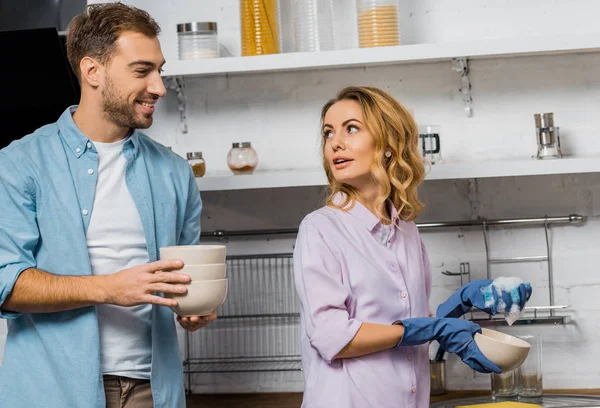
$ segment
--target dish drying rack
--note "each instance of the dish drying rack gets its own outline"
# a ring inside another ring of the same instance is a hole
[[[188,385],[192,385],[192,374],[211,373],[276,371],[301,371],[300,348],[300,306],[296,294],[294,284],[292,253],[279,254],[228,256],[226,261],[229,283],[229,291],[225,301],[218,311],[218,319],[201,330],[193,333],[186,332],[185,343],[185,357],[183,363]]]
[[[553,268],[551,247],[549,235],[550,225],[580,224],[586,221],[587,217],[575,214],[567,216],[501,220],[489,221],[483,220],[471,221],[464,223],[452,223],[459,227],[481,227],[484,239],[486,258],[486,273],[487,279],[492,279],[491,269],[493,265],[515,263],[547,263],[549,306],[525,306],[524,312],[533,311],[533,317],[522,317],[516,321],[514,325],[535,324],[564,324],[568,318],[567,316],[557,316],[554,311],[562,309],[567,309],[569,305],[555,305]],[[546,253],[542,255],[523,256],[496,258],[492,258],[490,254],[490,248],[489,229],[495,227],[506,227],[504,226],[521,227],[542,226],[544,231]],[[471,320],[482,326],[500,326],[508,324],[503,317],[497,317],[475,318],[472,309],[469,314]],[[468,278],[467,282],[471,282],[470,267],[469,262],[464,262],[459,265],[459,272],[442,271],[442,275],[451,276],[460,276],[460,287],[464,284],[464,275]],[[439,228],[441,224],[423,224],[423,228]],[[537,316],[540,311],[549,312],[549,316]]]

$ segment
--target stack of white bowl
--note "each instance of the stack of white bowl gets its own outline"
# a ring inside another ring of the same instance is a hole
[[[182,269],[176,271],[190,276],[191,280],[187,287],[187,293],[181,295],[177,294],[165,294],[166,297],[176,299],[179,304],[171,309],[180,316],[209,316],[223,304],[227,294],[228,282],[226,275],[226,247],[221,245],[192,245],[190,246],[173,246],[160,248],[160,256],[161,260],[170,259],[179,259],[183,261],[184,265]]]

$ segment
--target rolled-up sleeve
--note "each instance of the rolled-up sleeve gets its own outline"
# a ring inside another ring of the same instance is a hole
[[[185,215],[183,226],[179,240],[177,245],[194,245],[199,242],[201,229],[200,224],[200,217],[202,208],[202,204],[199,190],[196,184],[194,176],[190,166],[187,166],[189,173],[188,195],[186,204]]]
[[[3,152],[0,152],[0,318],[10,319],[17,317],[21,314],[1,310],[2,306],[13,289],[15,283],[22,271],[36,266],[34,254],[39,240],[39,232],[36,221],[36,213],[35,194],[31,184],[27,182],[25,178]]]
[[[294,269],[296,289],[300,300],[305,327],[311,345],[327,363],[331,363],[336,355],[352,340],[363,323],[350,317],[346,305],[351,294],[349,290],[343,283],[339,255],[331,249],[330,245],[315,225],[303,221],[299,229],[294,255]]]

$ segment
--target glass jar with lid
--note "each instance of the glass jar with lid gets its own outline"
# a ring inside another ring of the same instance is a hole
[[[205,162],[203,158],[202,152],[188,152],[186,156],[188,162],[192,168],[195,177],[203,177],[206,172],[206,167]]]
[[[238,142],[232,143],[232,147],[227,156],[227,163],[232,172],[237,175],[242,174],[252,174],[256,168],[258,163],[258,156],[256,152],[252,147],[250,142]]]
[[[279,8],[278,0],[240,0],[241,33],[242,51],[242,56],[253,56],[269,54],[276,54],[280,52],[279,26]]]
[[[398,0],[357,0],[356,4],[356,8],[358,20],[359,42],[360,47],[363,48],[400,45],[400,36],[398,16],[399,9],[398,4]]]
[[[217,22],[190,22],[190,23],[177,24],[179,60],[194,60],[206,58],[212,58],[219,57],[219,46],[217,38]]]

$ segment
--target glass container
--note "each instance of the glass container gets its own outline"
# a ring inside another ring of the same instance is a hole
[[[227,163],[232,172],[237,175],[244,174],[252,174],[258,165],[258,156],[256,152],[252,147],[250,142],[239,142],[237,143],[233,143],[227,157]]]
[[[198,59],[219,57],[219,46],[217,36],[217,22],[190,22],[190,23],[177,24],[179,60],[194,60]]]
[[[188,162],[192,168],[195,177],[203,177],[206,172],[206,165],[201,152],[188,152],[186,156]]]
[[[542,344],[540,336],[531,334],[529,335],[517,336],[521,339],[531,344],[531,348],[526,359],[518,369],[519,391],[519,397],[532,398],[541,396],[543,392],[542,363]]]
[[[333,14],[333,0],[291,0],[293,24],[294,28],[294,37],[295,51],[300,52],[308,52],[334,50],[335,46]]]
[[[492,399],[496,400],[499,399],[512,399],[517,397],[518,393],[518,379],[516,370],[505,372],[500,374],[494,373],[491,374],[491,379]]]
[[[398,16],[398,0],[356,0],[356,7],[358,22],[359,45],[361,48],[400,45],[400,38]]]
[[[434,164],[442,160],[441,153],[441,146],[440,142],[441,126],[437,125],[424,125],[419,127],[419,133],[422,155],[425,163]]]
[[[252,56],[270,54],[275,54],[280,52],[280,48],[278,20],[278,0],[240,0],[242,56]]]

